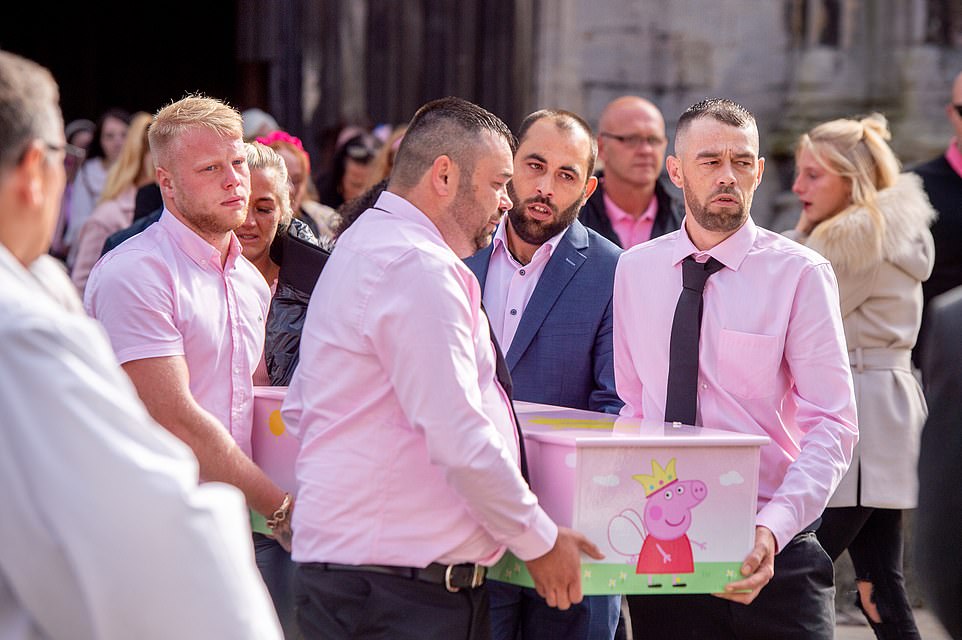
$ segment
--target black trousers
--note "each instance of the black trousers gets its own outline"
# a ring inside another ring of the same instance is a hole
[[[831,561],[812,532],[804,532],[795,537],[775,558],[774,576],[749,606],[735,603],[710,595],[628,596],[634,638],[668,638],[680,640],[833,640],[835,623],[834,610],[834,569]]]
[[[296,614],[302,635],[307,640],[338,640],[359,639],[382,640],[420,640],[431,638],[458,640],[490,640],[491,634],[488,595],[485,587],[449,592],[444,586],[396,576],[360,571],[326,571],[321,564],[306,563],[297,565]]]
[[[877,624],[866,613],[866,617],[877,638],[884,640],[919,640],[920,636],[906,592],[902,570],[903,564],[902,515],[900,510],[859,507],[826,508],[817,534],[826,551],[834,562],[847,548],[851,557],[857,580],[870,582],[872,586],[872,601],[876,606],[882,622]],[[865,613],[860,596],[856,592],[855,605]]]

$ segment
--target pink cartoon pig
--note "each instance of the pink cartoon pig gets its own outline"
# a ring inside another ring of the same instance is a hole
[[[708,492],[706,484],[699,480],[678,481],[675,469],[676,459],[672,458],[664,469],[652,459],[652,475],[642,474],[631,476],[643,486],[647,499],[641,520],[636,511],[629,509],[616,516],[609,525],[609,541],[615,550],[634,558],[634,553],[623,553],[622,548],[636,549],[642,535],[644,540],[637,557],[636,574],[648,574],[648,584],[652,587],[661,587],[652,581],[652,576],[660,574],[674,574],[672,585],[678,587],[685,586],[678,575],[694,572],[694,565],[691,544],[687,534],[692,521],[692,509],[705,499]],[[703,549],[705,544],[694,542]]]

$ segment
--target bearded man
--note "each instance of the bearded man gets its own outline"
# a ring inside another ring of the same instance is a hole
[[[507,190],[513,204],[489,246],[465,261],[482,283],[484,305],[512,376],[515,399],[617,414],[622,405],[615,391],[612,354],[612,294],[615,268],[621,249],[577,220],[578,212],[598,185],[592,173],[598,150],[590,126],[576,114],[559,110],[542,110],[529,115],[520,126],[518,147],[514,157],[514,174]],[[620,608],[620,597],[591,596],[566,611],[550,608],[534,590],[495,582],[489,584],[494,639],[535,638],[605,639],[613,636]]]

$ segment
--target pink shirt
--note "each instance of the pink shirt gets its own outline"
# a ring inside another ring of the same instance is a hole
[[[793,536],[819,517],[850,463],[858,433],[852,379],[840,313],[837,281],[829,263],[816,253],[781,236],[757,227],[750,218],[736,233],[704,254],[695,249],[684,228],[622,254],[616,273],[614,295],[614,360],[617,391],[625,403],[621,415],[664,419],[671,324],[681,288],[681,261],[689,255],[714,257],[726,266],[708,279],[704,294],[704,311],[701,335],[697,423],[703,426],[769,436],[772,442],[761,450],[757,524],[771,529],[781,550]]]
[[[636,218],[623,210],[604,192],[603,196],[606,213],[623,247],[627,249],[650,240],[654,221],[658,210],[658,199],[653,195],[647,208]]]
[[[82,295],[91,269],[101,256],[104,244],[110,235],[129,226],[133,221],[137,188],[130,186],[113,199],[98,204],[81,228],[75,244],[75,258],[70,274],[72,280]]]
[[[220,252],[165,210],[160,220],[104,256],[91,271],[85,292],[85,309],[104,325],[119,363],[154,357],[184,356],[190,375],[190,392],[201,406],[222,422],[244,452],[250,455],[253,397],[252,375],[263,351],[265,323],[270,291],[259,271],[241,255],[241,243],[232,234],[228,259],[222,269]]]
[[[945,154],[946,161],[961,178],[962,176],[962,151],[959,150],[958,141],[956,138],[952,138]]]
[[[481,289],[473,273],[448,247],[434,224],[407,200],[386,191],[340,239],[312,295],[301,339],[301,357],[281,412],[286,426],[302,443],[295,470],[299,487],[293,519],[295,561],[424,566],[432,562],[496,562],[507,547],[523,559],[538,557],[552,548],[558,532],[520,475],[517,435],[506,396],[495,378],[495,356],[487,322],[480,310]]]
[[[496,336],[504,352],[508,351],[525,309],[552,254],[567,228],[541,245],[535,252],[527,265],[522,265],[511,255],[506,243],[506,226],[509,222],[505,221],[498,227],[493,240],[493,246],[486,278],[483,297],[484,305]]]

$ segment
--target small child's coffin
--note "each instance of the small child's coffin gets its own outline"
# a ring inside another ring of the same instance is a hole
[[[280,409],[287,392],[287,387],[277,387],[259,386],[254,388],[254,400],[251,439],[252,459],[270,479],[284,491],[293,495],[296,493],[295,463],[299,450],[300,442],[288,433],[280,414]],[[270,533],[264,518],[251,510],[251,524],[253,530],[265,534]]]
[[[740,566],[753,545],[760,447],[768,443],[768,437],[706,428],[650,422],[585,411],[519,402],[515,404],[524,435],[531,485],[544,509],[558,525],[568,526],[586,535],[607,556],[600,562],[583,556],[582,587],[585,595],[632,594],[714,593],[740,577]],[[524,564],[509,552],[488,573],[489,578],[520,585],[534,586]]]

